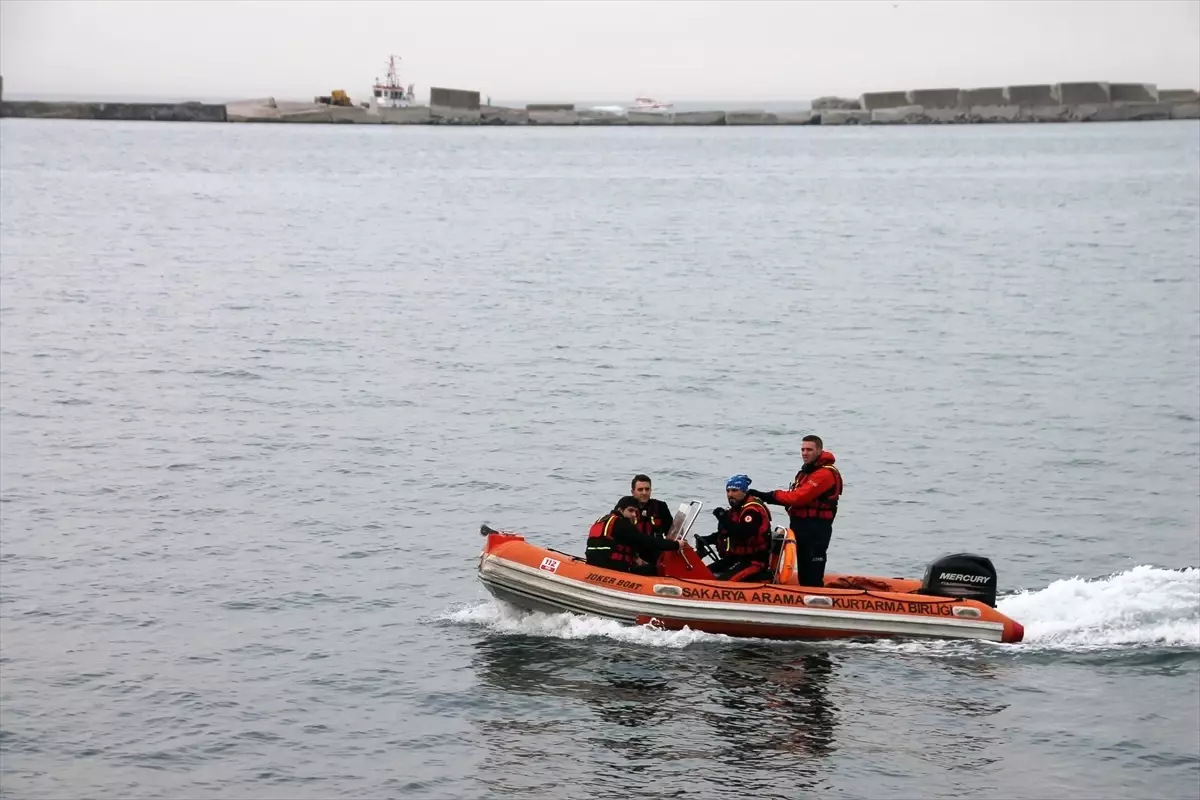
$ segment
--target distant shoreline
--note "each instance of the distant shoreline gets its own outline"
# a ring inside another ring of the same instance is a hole
[[[233,98],[222,96],[180,95],[84,95],[57,93],[42,94],[4,91],[3,100],[18,102],[69,103],[91,104],[98,103],[150,104],[159,105],[180,105],[188,103],[199,103],[207,105],[234,105],[245,102],[245,98]],[[680,111],[708,110],[716,108],[733,109],[761,109],[775,111],[809,110],[813,100],[728,100],[714,99],[675,101],[673,106]],[[630,104],[630,99],[611,99],[577,100],[571,103],[578,108],[588,108],[626,106]],[[534,99],[493,98],[492,106],[509,108],[522,108],[544,102]],[[288,103],[308,103],[310,98],[275,95],[276,101]]]
[[[159,102],[115,100],[2,100],[0,117],[17,118],[258,123],[547,126],[916,125],[1200,120],[1200,92],[1190,89],[1160,91],[1154,84],[1091,82],[962,89],[952,88],[864,93],[857,98],[821,97],[811,101],[730,104],[680,103],[662,107],[640,108],[619,103],[543,103],[518,106],[481,104],[480,92],[432,87],[428,106],[379,107],[374,99],[358,105],[331,105],[329,98],[316,98],[311,102],[266,98],[216,102]]]

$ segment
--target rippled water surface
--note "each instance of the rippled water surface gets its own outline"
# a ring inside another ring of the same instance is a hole
[[[192,125],[5,120],[0,125],[0,789],[12,798],[378,798],[789,797],[1196,798],[1200,784],[1200,130],[1194,122],[899,129],[463,129]],[[1024,644],[778,643],[632,628],[588,618],[524,614],[490,599],[475,577],[480,522],[516,530],[549,547],[581,553],[587,526],[647,471],[661,499],[719,504],[727,475],[746,471],[763,490],[783,486],[798,467],[799,436],[815,430],[837,456],[847,485],[831,551],[831,571],[916,576],[945,551],[979,551],[996,561],[1006,594],[999,606],[1027,626]]]

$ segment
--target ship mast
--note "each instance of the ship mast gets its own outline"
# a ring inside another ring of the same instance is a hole
[[[396,62],[399,57],[393,54],[389,56],[387,79],[388,86],[393,87],[400,86],[396,66]]]

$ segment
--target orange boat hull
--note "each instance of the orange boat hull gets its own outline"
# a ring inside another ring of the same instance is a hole
[[[988,605],[976,601],[920,594],[920,580],[828,574],[823,588],[782,584],[717,581],[687,543],[681,543],[681,554],[665,553],[658,566],[661,577],[641,576],[588,565],[582,558],[532,545],[516,534],[489,532],[479,560],[478,575],[486,587],[497,598],[532,611],[585,613],[631,624],[649,624],[668,629],[689,629],[738,637],[782,639],[820,639],[874,637],[973,639],[1013,643],[1023,639],[1023,626]]]

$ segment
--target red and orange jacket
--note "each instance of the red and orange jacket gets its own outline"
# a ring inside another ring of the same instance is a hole
[[[765,565],[769,561],[771,545],[771,516],[768,508],[758,500],[747,496],[740,506],[730,509],[722,518],[718,526],[717,550],[720,557],[747,557],[761,562]]]
[[[800,519],[816,518],[830,521],[835,518],[839,499],[843,491],[843,482],[839,471],[834,465],[836,459],[833,453],[825,451],[820,454],[814,466],[803,468],[797,473],[789,489],[771,492],[765,499],[775,504],[786,506],[789,517]]]

